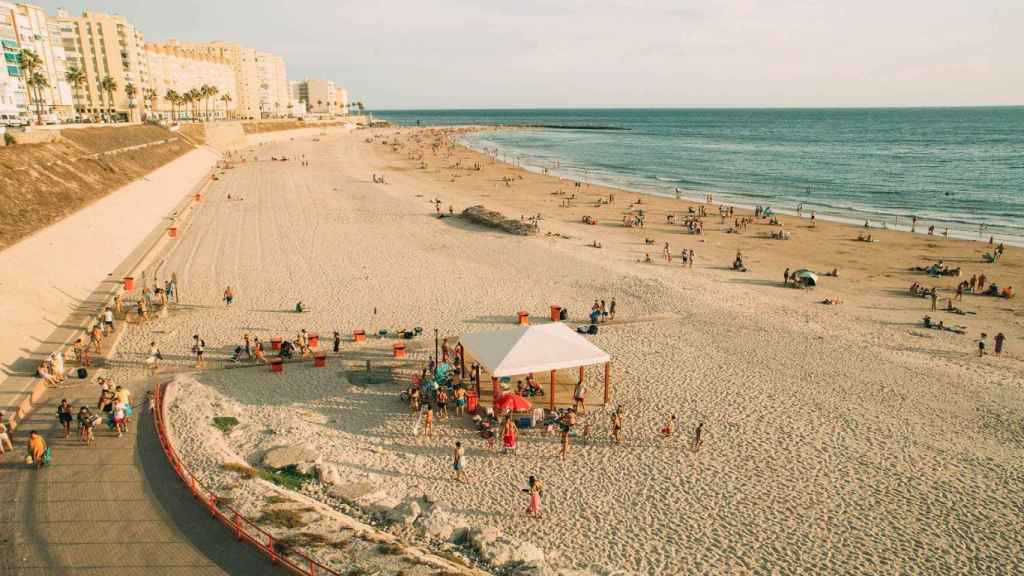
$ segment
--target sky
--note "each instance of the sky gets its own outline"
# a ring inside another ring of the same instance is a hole
[[[147,40],[234,41],[285,57],[289,79],[324,78],[340,83],[369,109],[594,107],[835,107],[1024,105],[1024,0],[420,0],[383,0],[354,2],[346,0],[34,0],[52,14],[61,6],[76,14],[85,9],[124,15],[141,30]]]

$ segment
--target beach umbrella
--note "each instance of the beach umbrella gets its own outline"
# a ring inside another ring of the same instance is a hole
[[[818,277],[816,273],[807,269],[801,269],[795,272],[796,278],[806,284],[812,286],[816,286],[818,282]]]
[[[501,410],[510,410],[516,412],[528,411],[532,408],[532,404],[520,395],[513,393],[507,393],[498,398],[498,399],[495,403],[495,407]]]

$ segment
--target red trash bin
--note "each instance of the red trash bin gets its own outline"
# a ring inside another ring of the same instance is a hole
[[[280,350],[281,348],[282,342],[282,338],[280,337],[273,337],[275,338],[271,338],[271,348],[274,350]]]
[[[123,287],[125,291],[130,292],[134,289],[134,278],[129,276],[123,278]]]
[[[168,228],[168,234],[170,238],[176,238],[178,229],[176,228],[178,227],[172,227]]]
[[[366,335],[365,330],[355,330],[353,333],[353,337],[355,342],[361,342],[365,341]]]
[[[550,319],[555,322],[560,321],[561,315],[561,306],[550,306]]]
[[[467,410],[469,413],[473,413],[477,411],[478,405],[478,398],[476,392],[472,390],[466,392],[467,404]]]
[[[529,313],[525,311],[518,311],[518,325],[529,325]]]
[[[312,333],[308,335],[309,346],[313,348],[318,347],[318,343],[319,339],[318,334]]]
[[[405,357],[406,353],[406,348],[404,343],[397,343],[393,344],[393,358],[401,358]]]

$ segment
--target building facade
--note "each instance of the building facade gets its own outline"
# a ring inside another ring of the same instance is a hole
[[[22,73],[20,65],[20,46],[14,26],[14,12],[4,3],[0,3],[0,57],[2,61],[0,65],[0,116],[6,117],[24,115],[27,111],[27,95],[22,80]]]
[[[176,105],[167,99],[168,92],[173,91],[180,95],[205,86],[213,87],[216,91],[212,96],[203,99],[198,107],[199,118],[218,119],[234,117],[239,100],[234,69],[226,59],[208,53],[185,50],[173,40],[165,43],[146,43],[145,48],[150,78],[145,105],[148,117],[153,116],[168,120],[174,115],[175,120],[192,118],[191,106]]]
[[[260,106],[260,76],[256,50],[232,43],[216,42],[209,43],[184,43],[179,45],[186,54],[212,56],[227,62],[232,68],[235,78],[237,100],[235,109],[237,117],[243,119],[257,119],[261,117]]]
[[[31,4],[13,4],[0,1],[0,36],[3,40],[5,66],[6,84],[12,83],[11,78],[17,78],[23,95],[16,89],[0,87],[0,91],[19,100],[18,106],[32,114],[44,114],[50,117],[68,118],[74,114],[71,88],[65,77],[67,67],[66,56],[60,38],[59,22],[48,17],[44,10]],[[36,86],[28,86],[29,75],[22,65],[20,52],[28,50],[38,56],[39,64],[36,71],[44,81]]]
[[[330,80],[312,79],[306,79],[300,82],[295,82],[291,84],[292,97],[305,103],[305,107],[309,113],[329,115],[347,113],[348,99],[347,91]]]
[[[257,64],[257,81],[259,92],[259,106],[261,118],[288,116],[293,111],[290,107],[291,102],[289,85],[287,79],[285,64],[283,58],[268,53],[256,52]]]
[[[86,11],[79,17],[72,17],[65,11],[58,11],[57,21],[67,62],[78,67],[84,72],[85,80],[77,90],[80,110],[87,116],[128,120],[139,120],[141,116],[140,106],[143,102],[143,91],[149,84],[148,62],[144,49],[144,40],[142,34],[121,16]],[[113,89],[104,88],[103,81],[108,78],[113,82]]]

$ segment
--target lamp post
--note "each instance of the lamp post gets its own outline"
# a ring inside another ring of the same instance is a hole
[[[435,354],[434,356],[435,360],[435,364],[440,362],[439,351],[439,331],[436,327],[434,330],[435,336]]]

